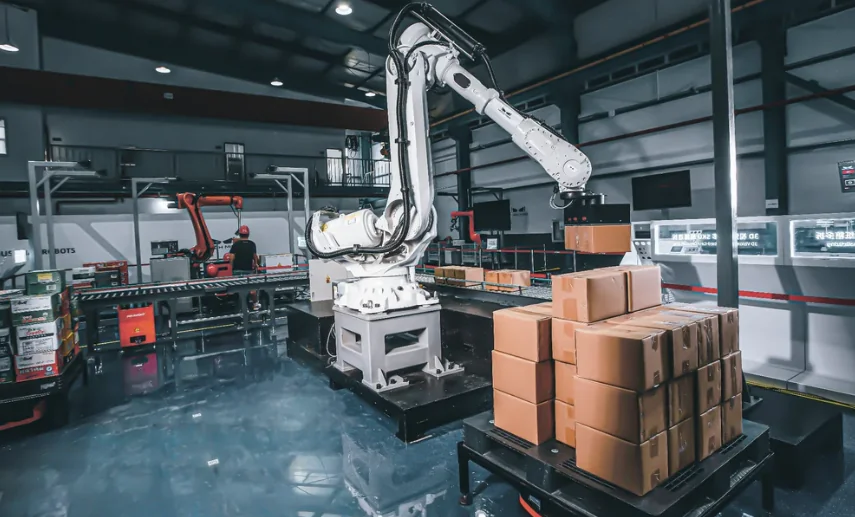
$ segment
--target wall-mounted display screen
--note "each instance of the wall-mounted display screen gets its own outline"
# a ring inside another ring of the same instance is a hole
[[[662,225],[658,227],[658,237],[656,241],[656,253],[661,254],[684,255],[715,255],[717,251],[717,244],[718,236],[714,224],[686,224]],[[746,256],[777,256],[778,249],[777,222],[753,222],[751,223],[738,223],[737,240],[738,254]]]
[[[511,209],[509,200],[499,200],[495,201],[478,203],[473,204],[474,220],[475,231],[507,231],[511,230]]]
[[[792,254],[794,257],[805,256],[827,256],[855,258],[855,219],[817,219],[813,220],[791,221]]]
[[[632,210],[666,209],[692,206],[690,170],[636,177],[632,177]]]

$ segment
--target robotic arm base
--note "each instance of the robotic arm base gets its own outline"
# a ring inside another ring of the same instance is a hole
[[[584,204],[593,205],[600,205],[605,204],[605,195],[595,193],[581,189],[571,189],[560,193],[560,199],[567,201],[580,201]]]

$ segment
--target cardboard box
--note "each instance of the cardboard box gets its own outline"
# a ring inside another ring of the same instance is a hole
[[[43,270],[39,271],[31,271],[26,273],[25,278],[26,293],[29,295],[37,295],[52,294],[61,292],[66,288],[65,272],[58,270]]]
[[[61,347],[62,341],[60,335],[49,335],[22,340],[18,340],[16,347],[16,355],[26,356],[35,355],[46,353],[50,353],[57,350]]]
[[[668,455],[667,436],[664,432],[639,445],[631,443],[581,424],[577,420],[576,433],[576,463],[578,467],[602,479],[639,496],[644,496],[668,478]]]
[[[606,325],[598,325],[576,331],[577,360],[578,376],[639,392],[650,390],[668,380],[668,353],[664,332],[653,329]]]
[[[42,323],[54,321],[62,315],[61,308],[61,297],[59,293],[49,295],[26,295],[15,298],[11,301],[12,322],[14,326],[36,323]]]
[[[576,330],[590,327],[592,323],[577,322],[570,320],[566,320],[553,318],[552,323],[552,358],[556,361],[572,364],[576,364],[577,360],[576,351]]]
[[[485,281],[489,284],[503,284],[501,285],[485,285],[485,289],[489,291],[510,292],[519,292],[519,288],[512,286],[528,287],[531,285],[530,276],[530,271],[524,270],[485,270]]]
[[[20,382],[50,377],[57,376],[61,373],[64,362],[63,357],[56,351],[52,352],[37,354],[26,356],[15,356],[15,374],[16,382]]]
[[[551,334],[551,316],[532,312],[518,308],[496,310],[493,315],[494,350],[526,359],[535,362],[550,360],[551,352],[550,342]]]
[[[684,303],[674,303],[669,305],[681,311],[718,315],[718,320],[720,343],[720,356],[723,357],[739,351],[739,311],[735,308],[698,306]]]
[[[719,360],[709,365],[703,367],[698,370],[696,376],[697,381],[696,386],[697,390],[696,407],[695,409],[698,414],[702,414],[706,412],[710,409],[721,404],[722,399],[721,364]]]
[[[518,307],[518,309],[528,312],[545,315],[551,317],[552,317],[552,301]]]
[[[737,394],[736,396],[725,401],[721,407],[722,423],[722,432],[721,441],[722,445],[728,444],[737,438],[742,434],[743,428],[742,419],[743,415],[742,410],[742,394]]]
[[[493,350],[492,355],[492,366],[493,388],[528,402],[537,404],[554,398],[554,381],[552,361],[535,362]]]
[[[698,347],[698,324],[684,320],[671,320],[665,315],[658,313],[648,313],[644,312],[635,317],[631,315],[606,321],[611,323],[624,324],[637,327],[658,329],[664,331],[666,336],[666,345],[669,351],[670,376],[674,378],[694,372],[698,367],[699,356]]]
[[[595,322],[627,313],[627,291],[626,278],[621,271],[600,271],[595,270],[591,271],[552,276],[552,287],[553,317],[582,322]]]
[[[721,407],[717,406],[700,415],[697,420],[696,457],[697,461],[702,461],[721,448],[722,418]]]
[[[8,328],[0,328],[0,357],[3,357],[13,355],[12,341],[12,329]]]
[[[666,392],[665,385],[641,394],[633,391],[577,377],[575,384],[576,398],[576,422],[617,437],[630,443],[639,444],[662,432],[667,431],[667,411]]]
[[[15,327],[16,339],[18,343],[30,339],[48,336],[55,336],[62,337],[64,329],[70,329],[70,325],[67,326],[67,321],[64,317],[60,317],[51,322],[22,325]]]
[[[480,286],[484,280],[484,269],[476,267],[454,266],[448,266],[440,268],[435,268],[434,275],[443,277],[443,282],[449,285],[468,287]]]
[[[550,400],[539,404],[533,404],[498,390],[494,390],[494,422],[497,427],[534,444],[538,445],[552,438],[555,429],[554,418],[554,402]]]
[[[7,328],[12,326],[11,309],[11,301],[0,301],[0,328]]]
[[[699,355],[698,366],[704,366],[720,359],[720,352],[718,320],[717,316],[699,313],[693,313],[673,309],[670,305],[665,305],[653,310],[660,310],[662,315],[670,319],[681,318],[687,320],[696,322],[699,326],[698,333],[698,351]]]
[[[741,352],[738,351],[725,357],[721,360],[722,368],[722,400],[728,400],[741,393],[743,388],[742,379],[743,374]]]
[[[575,409],[573,405],[567,404],[559,400],[555,400],[555,440],[571,447],[576,447],[576,428]]]
[[[577,234],[577,230],[578,226],[574,225],[565,225],[564,229],[565,247],[566,250],[576,250]]]
[[[694,463],[696,455],[696,441],[695,418],[692,417],[670,428],[668,432],[668,440],[669,476],[673,476],[680,471]]]
[[[626,266],[621,268],[627,278],[628,312],[634,312],[658,306],[662,304],[662,289],[661,272],[659,266]]]
[[[575,380],[577,369],[575,365],[567,363],[554,362],[555,388],[555,399],[571,405],[575,405]]]
[[[695,410],[696,406],[695,385],[696,381],[694,375],[688,375],[672,380],[667,383],[668,411],[668,427],[673,427],[686,420],[694,418],[697,414]]]
[[[568,245],[567,239],[568,235],[567,226],[565,226],[565,248],[585,253],[625,253],[631,251],[631,225],[582,225],[569,232],[576,239]]]

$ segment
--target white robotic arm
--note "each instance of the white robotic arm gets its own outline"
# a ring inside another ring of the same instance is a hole
[[[390,35],[390,55],[387,61],[387,96],[391,150],[391,193],[383,214],[379,217],[369,210],[362,210],[346,215],[315,213],[307,226],[306,236],[309,249],[319,257],[340,259],[356,279],[353,283],[340,286],[335,303],[366,313],[379,312],[433,303],[438,301],[415,284],[413,268],[436,234],[436,216],[433,204],[435,191],[430,150],[427,91],[435,86],[448,86],[473,104],[477,112],[488,116],[512,136],[513,142],[542,166],[558,183],[560,192],[571,196],[582,192],[591,174],[591,164],[587,157],[550,128],[533,118],[522,114],[503,100],[497,89],[487,87],[460,65],[459,57],[462,53],[471,59],[481,58],[489,66],[483,47],[427,3],[415,3],[406,5],[393,23]],[[397,30],[401,20],[408,13],[420,21],[410,26],[397,38]]]

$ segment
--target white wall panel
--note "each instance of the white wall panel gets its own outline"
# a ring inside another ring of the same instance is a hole
[[[823,149],[806,152],[791,153],[789,160],[789,193],[791,214],[808,214],[846,212],[855,212],[855,194],[845,194],[841,192],[840,181],[837,165],[839,161],[855,159],[855,145],[851,146]]]
[[[855,10],[850,9],[789,29],[787,33],[787,50],[786,63],[793,63],[839,50],[855,46]]]

